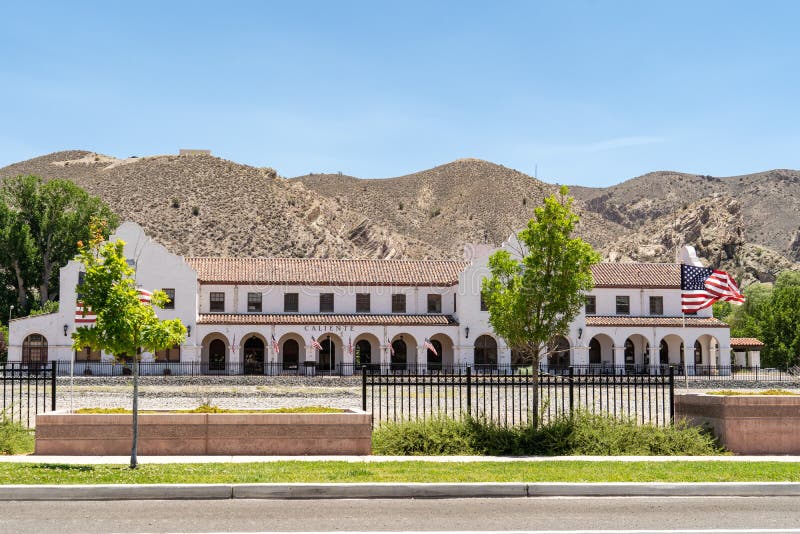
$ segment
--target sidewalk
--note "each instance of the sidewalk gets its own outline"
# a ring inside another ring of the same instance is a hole
[[[323,461],[333,461],[359,463],[398,462],[436,462],[447,463],[470,462],[550,462],[561,461],[612,462],[773,462],[800,463],[800,456],[548,456],[526,457],[458,456],[373,456],[368,456],[138,456],[139,464],[200,463],[240,463],[298,461],[302,462]],[[128,465],[130,456],[53,456],[19,455],[17,456],[0,456],[0,463],[41,463],[79,465],[120,464]]]

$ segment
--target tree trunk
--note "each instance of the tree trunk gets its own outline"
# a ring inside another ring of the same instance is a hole
[[[46,257],[43,262],[43,270],[41,282],[40,287],[40,302],[42,306],[49,300],[49,280],[52,270],[52,265]]]
[[[538,429],[539,425],[539,359],[538,354],[533,357],[532,371],[533,377],[533,388],[532,411],[532,424],[534,429]]]
[[[138,348],[133,361],[133,392],[132,415],[132,444],[130,464],[130,469],[136,469],[138,465],[137,453],[138,441],[138,386],[139,364],[139,358],[141,354],[141,348]]]
[[[12,265],[16,276],[17,284],[17,300],[19,308],[19,313],[26,313],[28,303],[25,283],[20,265],[18,260],[13,260]]]

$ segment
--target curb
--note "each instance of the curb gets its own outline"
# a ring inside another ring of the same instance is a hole
[[[664,497],[731,496],[752,497],[775,496],[800,496],[800,483],[790,482],[722,483],[399,483],[263,484],[190,484],[111,485],[0,485],[0,501],[172,500],[269,499],[377,499],[494,498],[579,497]]]

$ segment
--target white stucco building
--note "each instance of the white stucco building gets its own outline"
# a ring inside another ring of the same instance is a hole
[[[481,302],[480,287],[492,249],[485,246],[470,247],[466,261],[423,261],[225,258],[185,258],[171,253],[145,235],[138,225],[128,222],[121,225],[113,237],[124,240],[126,256],[136,270],[136,284],[147,289],[163,289],[173,298],[169,309],[156,310],[161,318],[180,318],[190,332],[184,345],[156,354],[144,354],[144,361],[159,361],[173,372],[235,373],[332,372],[348,374],[363,363],[386,369],[436,369],[453,365],[471,365],[480,368],[507,368],[516,359],[504,342],[493,333]],[[563,368],[570,365],[614,368],[615,372],[655,372],[662,365],[672,365],[690,374],[709,367],[728,367],[731,363],[731,344],[728,325],[712,318],[710,309],[683,318],[680,307],[680,264],[606,263],[593,267],[595,286],[585,310],[574,320],[567,337],[558,340],[558,351],[545,358],[544,367]],[[73,261],[60,270],[60,311],[50,314],[11,320],[8,360],[28,362],[74,361],[76,373],[98,372],[113,356],[87,351],[73,352],[70,335],[76,329],[74,306],[81,265]],[[681,262],[698,262],[691,249],[683,248]],[[757,353],[749,352],[749,364],[757,362]]]

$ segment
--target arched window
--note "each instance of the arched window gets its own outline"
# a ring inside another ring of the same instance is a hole
[[[226,353],[227,351],[225,342],[219,339],[214,339],[209,346],[209,352],[208,367],[209,371],[224,371],[226,367]]]
[[[600,343],[596,338],[592,338],[589,345],[589,363],[591,364],[600,365],[602,362],[602,351]]]
[[[474,347],[474,364],[476,368],[483,367],[495,367],[497,364],[497,343],[493,337],[486,335],[482,335],[476,339]]]
[[[30,334],[24,339],[22,347],[22,362],[25,364],[36,366],[45,364],[48,360],[48,343],[45,337],[39,334]]]
[[[264,374],[264,362],[265,346],[263,341],[258,336],[251,336],[245,341],[243,349],[244,374]]]
[[[630,338],[625,340],[624,349],[624,353],[625,365],[634,365],[635,361],[635,351],[634,344]]]
[[[665,365],[669,365],[669,349],[668,345],[666,341],[662,339],[660,343],[659,350],[659,358],[660,364]]]
[[[703,361],[702,354],[702,346],[699,340],[696,340],[694,344],[694,361],[695,365],[702,365]]]
[[[407,367],[407,346],[404,340],[398,339],[392,342],[391,367],[392,370],[405,370]]]
[[[282,358],[282,368],[285,370],[290,370],[297,369],[299,364],[299,345],[297,341],[293,339],[289,339],[283,343]]]
[[[548,348],[550,352],[548,356],[548,367],[551,369],[564,369],[569,367],[570,363],[570,348],[569,341],[562,336],[558,336],[555,340],[551,341]]]
[[[354,350],[354,356],[356,367],[357,369],[364,365],[371,365],[371,345],[369,341],[362,339],[356,343]]]
[[[431,345],[435,348],[435,352],[428,348],[427,351],[427,370],[442,370],[442,345],[440,341],[436,340],[430,340]]]
[[[335,344],[328,337],[319,342],[322,347],[319,351],[319,356],[317,365],[317,369],[321,371],[332,371],[335,367]]]

